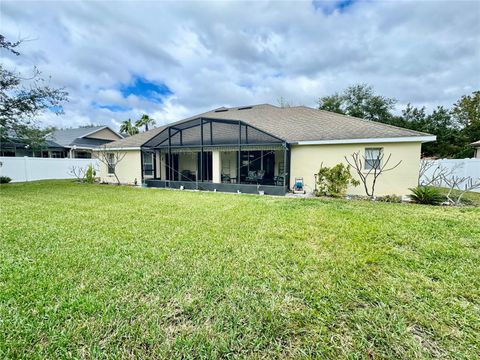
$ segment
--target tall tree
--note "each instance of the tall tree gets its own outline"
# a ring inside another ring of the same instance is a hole
[[[464,95],[449,109],[442,107],[438,107],[429,114],[426,111],[425,107],[418,108],[408,104],[401,115],[395,115],[391,112],[397,100],[388,98],[375,94],[372,87],[367,85],[354,85],[349,87],[342,92],[320,98],[319,105],[320,109],[376,121],[436,135],[437,141],[422,144],[422,152],[424,156],[461,158],[473,156],[473,149],[469,144],[480,139],[480,91],[476,91],[469,95]]]
[[[444,158],[447,157],[461,157],[461,155],[464,150],[466,143],[464,134],[462,130],[458,125],[453,118],[450,110],[443,107],[439,106],[430,114],[426,116],[424,125],[415,130],[426,132],[437,136],[437,140],[434,142],[425,143],[422,148],[424,155]]]
[[[41,129],[36,122],[36,118],[43,112],[48,110],[58,114],[63,113],[62,104],[68,100],[68,94],[64,88],[55,88],[45,85],[45,79],[42,78],[39,70],[35,67],[32,72],[32,75],[27,79],[17,72],[5,69],[3,64],[0,64],[0,141],[7,141],[12,138],[20,138],[33,147],[40,146],[51,129]],[[16,56],[20,56],[20,52],[17,49],[21,41],[13,42],[7,41],[5,37],[0,34],[0,48]]]
[[[345,114],[345,110],[343,108],[343,100],[342,96],[337,93],[333,95],[327,96],[320,98],[318,102],[320,111],[321,110],[322,110],[343,114]]]
[[[464,127],[465,134],[469,142],[474,142],[480,140],[480,91],[475,91],[470,95],[465,95],[460,98],[453,106],[452,113],[455,119],[460,125]]]
[[[131,136],[139,133],[139,131],[138,127],[133,124],[131,119],[130,118],[127,120],[123,121],[120,127],[120,132],[123,133],[127,134]]]
[[[318,102],[319,104],[319,109],[335,112],[374,121],[389,123],[393,116],[391,112],[397,100],[375,94],[373,87],[366,84],[358,84],[347,87],[341,95],[337,93],[333,95],[320,98]]]
[[[138,127],[142,127],[143,126],[145,127],[145,131],[148,131],[149,129],[149,125],[153,125],[152,126],[156,123],[156,121],[148,116],[149,115],[144,114],[140,119],[136,121],[135,125]]]

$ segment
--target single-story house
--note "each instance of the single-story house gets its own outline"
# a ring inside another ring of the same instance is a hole
[[[284,194],[291,189],[298,178],[302,178],[307,191],[315,190],[315,176],[321,165],[330,166],[346,162],[345,158],[358,151],[368,159],[382,153],[391,156],[391,163],[402,162],[397,168],[381,175],[377,185],[377,194],[407,194],[409,188],[417,185],[422,142],[435,141],[435,136],[428,134],[375,122],[301,106],[283,108],[266,104],[229,108],[223,107],[120,140],[105,145],[112,162],[109,166],[103,165],[99,173],[103,182],[116,182],[115,172],[121,182],[127,184],[142,183],[150,187],[162,187],[256,193],[261,189],[267,194]],[[363,186],[348,189],[350,194],[363,194]],[[372,162],[366,161],[366,172]],[[114,156],[120,152],[122,157]]]
[[[472,147],[474,147],[474,158],[476,158],[480,159],[480,140],[478,141],[477,141],[471,144]]]
[[[107,126],[92,126],[90,127],[83,127],[77,128],[56,130],[47,136],[45,143],[40,149],[33,149],[20,139],[11,136],[11,141],[2,143],[0,149],[0,156],[9,156],[16,157],[23,156],[53,158],[92,158],[92,149],[123,138],[124,137]]]

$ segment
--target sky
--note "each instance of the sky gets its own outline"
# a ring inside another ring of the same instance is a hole
[[[68,127],[90,124],[103,124],[118,129],[121,122],[129,118],[136,120],[144,113],[150,115],[160,125],[222,106],[238,106],[265,103],[277,105],[282,98],[292,105],[315,106],[320,97],[340,92],[349,85],[361,83],[372,85],[378,94],[398,99],[397,112],[408,103],[433,109],[438,105],[450,106],[463,95],[480,89],[480,1],[353,1],[226,1],[115,1],[15,1],[1,0],[0,5],[0,32],[11,41],[23,39],[19,58],[2,50],[1,61],[4,66],[28,76],[37,65],[51,86],[66,87],[70,101],[63,106],[64,114],[57,116],[50,112],[41,115],[38,120],[45,126]]]

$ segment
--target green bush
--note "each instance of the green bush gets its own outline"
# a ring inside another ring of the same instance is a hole
[[[342,162],[330,168],[321,166],[321,167],[317,175],[317,179],[318,191],[317,195],[323,195],[336,197],[340,197],[345,196],[347,189],[348,185],[358,186],[360,183],[358,180],[354,179],[350,173],[350,166],[345,166]]]
[[[0,176],[0,184],[5,184],[11,182],[12,179],[6,176]]]
[[[378,198],[378,201],[392,203],[401,203],[402,201],[402,197],[394,194],[392,195],[386,195]]]
[[[416,203],[421,204],[438,205],[445,201],[446,199],[445,195],[440,192],[440,190],[434,187],[426,186],[418,186],[409,190],[413,193],[410,196],[411,200]]]
[[[89,164],[87,169],[85,173],[85,180],[86,182],[91,184],[95,182],[96,172],[92,164]]]

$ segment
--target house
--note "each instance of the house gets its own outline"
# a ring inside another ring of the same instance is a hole
[[[471,144],[474,148],[474,158],[476,158],[480,159],[480,140],[478,141],[477,141]]]
[[[285,194],[298,178],[302,178],[307,192],[315,189],[315,175],[321,166],[332,166],[339,163],[345,163],[345,157],[358,151],[368,159],[382,153],[390,155],[392,164],[401,160],[400,165],[390,172],[383,174],[377,185],[377,194],[407,194],[409,188],[417,185],[421,147],[422,142],[435,141],[435,136],[428,134],[375,122],[315,109],[303,106],[283,108],[267,104],[230,108],[220,108],[135,135],[128,138],[105,144],[112,162],[109,166],[102,166],[100,173],[102,181],[115,182],[114,171],[122,183],[131,184],[142,182],[150,187],[162,187],[256,193],[260,188],[267,194]],[[121,152],[124,158],[115,165],[113,152]],[[353,194],[363,194],[362,186],[348,190]],[[365,167],[371,166],[372,162],[367,160]]]
[[[113,141],[123,139],[123,136],[119,134],[107,126],[93,126],[91,127],[86,127],[56,130],[47,136],[44,146],[40,149],[33,149],[27,145],[20,139],[14,139],[7,143],[2,143],[0,150],[0,156],[21,156],[38,157],[61,158],[91,158],[93,149],[97,147]]]

